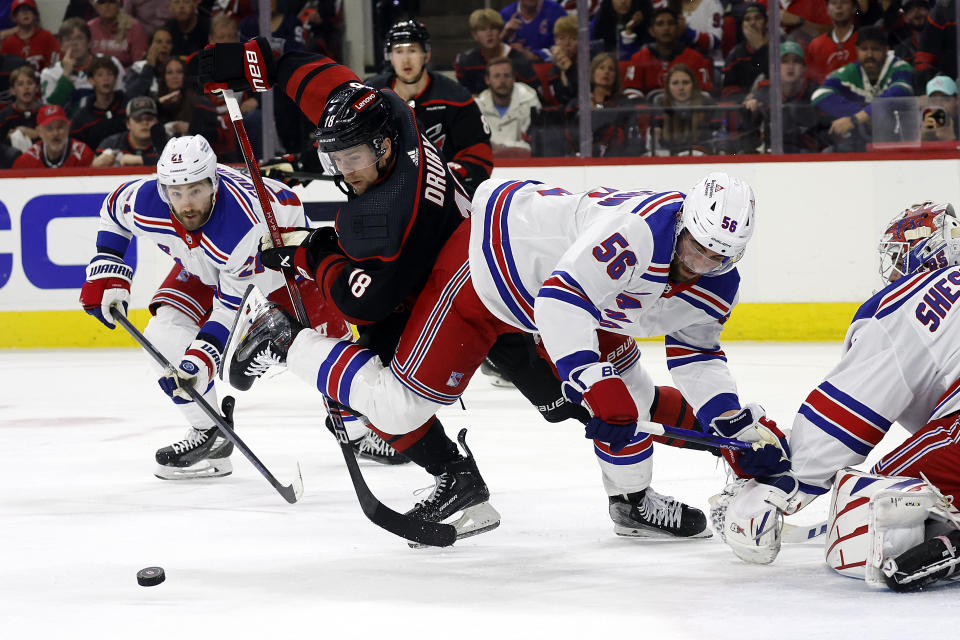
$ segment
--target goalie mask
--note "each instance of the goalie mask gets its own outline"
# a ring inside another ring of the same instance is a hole
[[[676,246],[677,255],[692,272],[708,276],[719,275],[732,269],[742,256],[755,228],[755,196],[751,187],[744,181],[721,172],[713,172],[696,184],[685,198],[677,230],[678,240]]]
[[[960,264],[960,223],[952,205],[948,203],[934,203],[929,201],[911,206],[894,218],[888,225],[878,248],[881,256],[880,272],[885,284],[918,272],[939,269]]]
[[[396,144],[397,135],[389,103],[377,89],[358,83],[350,83],[349,87],[335,94],[327,103],[314,136],[317,142],[318,154],[325,172],[329,175],[342,175],[362,170],[377,163],[387,152],[385,141],[388,137]]]

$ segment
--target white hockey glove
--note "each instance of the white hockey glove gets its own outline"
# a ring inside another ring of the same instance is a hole
[[[768,564],[774,561],[780,551],[783,513],[787,508],[791,497],[797,492],[798,482],[790,473],[771,478],[759,479],[738,479],[724,488],[723,492],[709,498],[711,523],[715,531],[737,556],[747,562],[757,564]]]
[[[710,424],[710,430],[724,437],[737,439],[753,444],[752,451],[738,451],[724,450],[723,456],[736,474],[740,477],[767,477],[785,473],[790,470],[790,450],[787,438],[772,419],[767,418],[763,407],[756,403],[751,403],[732,416],[714,418]]]
[[[181,361],[176,369],[167,373],[158,380],[159,384],[166,394],[171,397],[176,404],[185,404],[193,401],[186,389],[187,385],[193,386],[199,394],[203,395],[212,387],[214,377],[220,366],[222,356],[220,352],[213,344],[202,339],[195,339],[187,349]]]
[[[80,301],[85,311],[96,318],[108,328],[113,329],[116,325],[110,309],[114,307],[126,316],[130,298],[130,289],[134,270],[117,256],[101,253],[93,258],[86,268],[86,280],[81,289]]]

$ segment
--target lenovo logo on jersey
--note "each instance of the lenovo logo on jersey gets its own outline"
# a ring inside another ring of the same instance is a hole
[[[246,50],[246,56],[248,80],[255,91],[262,92],[268,89],[261,75],[261,64],[259,56],[257,52],[253,50]]]
[[[352,108],[356,111],[361,111],[373,101],[376,97],[376,92],[371,91],[355,103]]]

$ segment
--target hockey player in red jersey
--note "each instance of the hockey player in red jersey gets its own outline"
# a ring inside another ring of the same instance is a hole
[[[960,293],[960,223],[951,204],[928,202],[908,208],[890,223],[881,241],[882,275],[886,286],[861,306],[848,329],[840,362],[806,398],[794,421],[790,440],[792,472],[733,483],[712,500],[715,526],[738,556],[750,562],[771,563],[779,552],[782,513],[792,514],[832,489],[826,560],[838,572],[906,591],[917,588],[960,572],[960,513],[950,505],[960,497],[960,321],[953,310]],[[867,474],[847,468],[862,463],[896,421],[912,435],[877,462]]]
[[[472,95],[458,83],[442,75],[431,72],[427,67],[431,57],[429,32],[420,21],[411,19],[394,24],[385,35],[384,52],[392,71],[367,79],[366,83],[379,89],[390,88],[413,108],[424,133],[444,155],[451,170],[461,182],[470,197],[479,184],[490,176],[493,166],[493,157],[489,130]]]

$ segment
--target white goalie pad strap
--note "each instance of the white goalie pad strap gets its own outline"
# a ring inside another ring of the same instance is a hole
[[[852,578],[867,579],[872,585],[876,579],[883,583],[879,568],[882,558],[874,558],[875,553],[887,554],[898,548],[897,554],[922,541],[924,521],[937,500],[935,494],[924,480],[912,478],[879,476],[851,469],[841,469],[834,478],[825,545],[825,562],[838,573]],[[903,547],[906,541],[915,539],[913,543]]]

